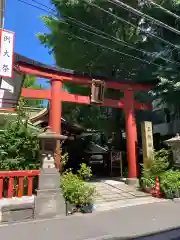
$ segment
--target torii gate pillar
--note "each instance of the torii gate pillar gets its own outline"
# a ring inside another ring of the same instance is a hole
[[[61,134],[61,114],[62,109],[61,98],[62,82],[57,80],[51,80],[51,93],[50,110],[50,126],[52,131],[58,134]]]
[[[61,95],[62,87],[62,82],[59,80],[54,79],[52,80],[51,81],[51,93],[50,110],[50,114],[49,118],[50,122],[50,127],[52,131],[58,134],[61,134],[61,125],[62,107]],[[60,147],[60,141],[57,141],[56,144],[55,158],[56,168],[60,170],[61,172],[61,167],[60,160],[61,156]]]
[[[130,89],[126,90],[128,91],[124,91],[124,100],[125,98],[124,107],[125,115],[126,127],[126,131],[127,147],[128,167],[128,183],[131,184],[135,185],[138,183],[137,179],[138,175],[137,166],[137,156],[136,152],[137,146],[137,133],[135,117],[134,100],[134,95],[132,90]]]

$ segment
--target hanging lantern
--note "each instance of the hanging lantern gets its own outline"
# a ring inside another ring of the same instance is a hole
[[[91,103],[94,103],[99,104],[103,103],[104,99],[105,88],[105,84],[104,81],[98,80],[93,79],[92,81],[91,90]]]

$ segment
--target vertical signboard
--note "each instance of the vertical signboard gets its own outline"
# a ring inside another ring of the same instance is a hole
[[[142,142],[143,152],[143,158],[145,166],[147,165],[149,161],[152,157],[154,147],[153,144],[153,135],[152,126],[152,122],[144,121],[146,122],[141,123]]]
[[[6,30],[1,29],[0,32],[0,37],[1,35],[0,42],[0,76],[6,78],[12,78],[13,69],[14,51],[14,33]]]

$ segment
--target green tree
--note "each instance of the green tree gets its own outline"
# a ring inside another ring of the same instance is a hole
[[[39,169],[39,161],[38,156],[39,146],[39,142],[37,134],[37,130],[31,129],[28,124],[28,119],[25,119],[21,106],[19,106],[16,119],[7,121],[4,131],[1,133],[0,142],[0,170],[18,170],[35,169]]]
[[[180,78],[179,71],[180,65],[179,56],[180,48],[179,35],[174,33],[171,31],[153,24],[148,21],[144,21],[146,26],[151,26],[151,32],[155,33],[159,37],[160,37],[174,45],[175,47],[169,45],[149,37],[147,43],[151,42],[154,42],[155,49],[154,52],[157,57],[157,62],[160,63],[159,57],[163,57],[169,60],[176,61],[176,63],[164,62],[163,67],[159,68],[156,75],[159,81],[159,82],[155,87],[151,93],[152,93],[153,98],[161,99],[161,102],[165,103],[170,106],[174,106],[176,109],[180,107],[180,87],[179,76]],[[146,5],[144,4],[143,8],[144,12],[153,17],[176,29],[176,30],[180,30],[180,20],[177,18],[169,14],[165,11],[152,4],[153,5]],[[154,2],[167,9],[176,15],[180,16],[180,1],[176,0],[170,1],[172,0],[163,1],[157,0]]]
[[[42,85],[37,83],[37,77],[32,75],[26,75],[25,79],[24,80],[23,87],[26,88],[39,89],[43,89],[43,86]],[[24,106],[33,107],[42,107],[44,101],[42,100],[36,99],[32,99],[20,98],[21,102],[23,102]]]
[[[65,31],[71,34],[80,36],[92,41],[106,45],[109,47],[128,53],[133,52],[126,47],[118,45],[110,41],[104,39],[104,40],[88,33],[81,31],[79,27],[71,24],[67,25],[51,17],[43,16],[42,20],[50,30],[50,34],[43,34],[39,35],[40,41],[53,51],[57,65],[66,68],[74,69],[75,71],[86,72],[89,74],[105,75],[109,77],[119,77],[124,80],[129,76],[130,72],[133,72],[137,65],[139,69],[139,64],[134,60],[99,47],[97,47],[79,40],[62,33]],[[122,40],[138,42],[141,38],[136,32],[136,29],[128,28],[111,17],[95,8],[92,7],[82,1],[53,1],[57,11],[57,14],[61,14],[61,16],[70,16],[76,19],[108,33]],[[110,124],[109,120],[113,122],[119,115],[120,110],[114,110],[110,111],[105,108],[101,108],[92,106],[76,106],[75,108],[70,104],[64,104],[64,109],[69,110],[69,106],[71,105],[76,117],[74,118],[87,127],[103,129],[107,129],[111,132],[118,129],[107,128],[106,126],[114,126],[114,124]],[[89,94],[88,89],[74,84],[66,84],[66,88],[72,93],[87,95]],[[121,11],[117,9],[112,10],[127,19],[131,16],[124,11]],[[121,93],[113,91],[107,95],[114,95],[118,98],[123,95]],[[99,5],[108,9],[111,5],[101,2]],[[135,18],[134,23],[138,22]],[[116,124],[119,128],[120,124]]]
[[[64,22],[63,17],[72,17],[77,20],[105,32],[111,36],[117,37],[117,39],[124,41],[137,47],[140,46],[146,48],[147,44],[143,42],[143,37],[137,29],[125,24],[109,15],[81,0],[74,1],[70,0],[60,0],[62,1],[53,0],[52,2],[56,9],[57,15],[62,17],[57,18],[45,16],[42,17],[42,20],[50,30],[50,34],[38,34],[39,38],[43,44],[52,50],[56,60],[57,65],[80,72],[86,72],[90,74],[104,75],[111,78],[113,77],[122,80],[142,79],[142,69],[147,72],[149,65],[126,56],[116,53],[111,50],[104,49],[78,39],[74,35],[96,42],[121,51],[126,54],[131,54],[144,58],[144,54],[137,52],[134,50],[106,39],[103,39],[84,31],[77,25],[66,19],[66,25]],[[133,24],[138,25],[141,19],[132,17],[132,14],[110,3],[103,1],[99,1],[98,5],[108,11],[111,9],[111,12],[129,21],[130,19]],[[139,8],[140,7],[131,0],[127,1],[135,7]],[[152,78],[152,75],[149,69],[149,78],[148,80]],[[141,73],[136,71],[141,68]],[[146,56],[146,60],[150,57]],[[75,88],[73,84],[73,89]],[[68,34],[73,36],[66,35]]]
[[[133,81],[131,80],[144,81],[154,80],[167,78],[166,91],[164,91],[161,83],[153,90],[153,97],[161,97],[164,101],[172,103],[179,106],[179,102],[172,98],[175,91],[177,99],[179,95],[179,68],[177,65],[161,59],[162,57],[168,60],[173,60],[178,61],[178,51],[173,49],[168,45],[139,30],[139,28],[130,26],[95,7],[88,3],[93,3],[106,10],[146,30],[151,33],[171,42],[178,46],[178,36],[168,30],[166,30],[143,18],[135,15],[107,1],[92,1],[88,0],[89,2],[81,0],[52,0],[55,10],[56,18],[49,16],[43,16],[42,20],[50,31],[47,35],[43,33],[38,35],[41,42],[53,52],[57,65],[64,68],[72,69],[78,72],[86,72],[89,74],[104,75],[110,78],[115,78],[120,80]],[[122,122],[119,119],[124,117],[119,110],[113,110],[109,112],[105,109],[84,106],[75,108],[74,111],[79,118],[83,119],[82,122],[90,123],[88,118],[97,118],[99,123],[101,118],[107,125],[110,119],[115,122],[116,132]],[[179,22],[169,15],[153,5],[147,4],[147,1],[136,1],[128,0],[126,3],[137,9],[154,17],[179,30]],[[143,49],[144,53],[138,51],[110,40],[93,35],[87,32],[82,30],[82,26],[76,25],[76,20],[89,25],[94,28],[100,30],[121,41],[124,41],[132,47]],[[163,1],[157,0],[156,2],[167,8],[173,12],[179,15],[180,5],[178,0],[170,1],[172,0]],[[86,95],[88,94],[88,89],[74,84],[66,84],[66,88],[71,92]],[[124,55],[92,44],[88,42],[78,39],[77,36],[109,47],[115,49],[124,53]],[[137,93],[136,99],[143,99],[145,103],[153,98],[147,94]],[[123,96],[121,92],[110,91],[107,95],[118,98]],[[127,56],[127,53],[152,63],[149,64]],[[153,63],[162,65],[162,67],[155,66]],[[72,22],[68,17],[76,19]],[[96,120],[93,125],[98,125]]]

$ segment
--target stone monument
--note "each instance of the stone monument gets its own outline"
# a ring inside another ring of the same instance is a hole
[[[42,218],[57,217],[65,214],[65,203],[60,187],[60,174],[59,170],[55,166],[55,157],[56,145],[57,141],[64,141],[69,137],[58,134],[51,132],[49,128],[47,131],[42,133],[39,135],[40,145],[40,153],[41,167],[39,179],[39,187],[37,191],[37,195],[35,198],[35,214],[34,214],[36,219]]]
[[[178,134],[176,134],[176,136],[172,138],[165,141],[171,148],[173,153],[173,157],[174,165],[175,167],[180,168],[180,135]]]

